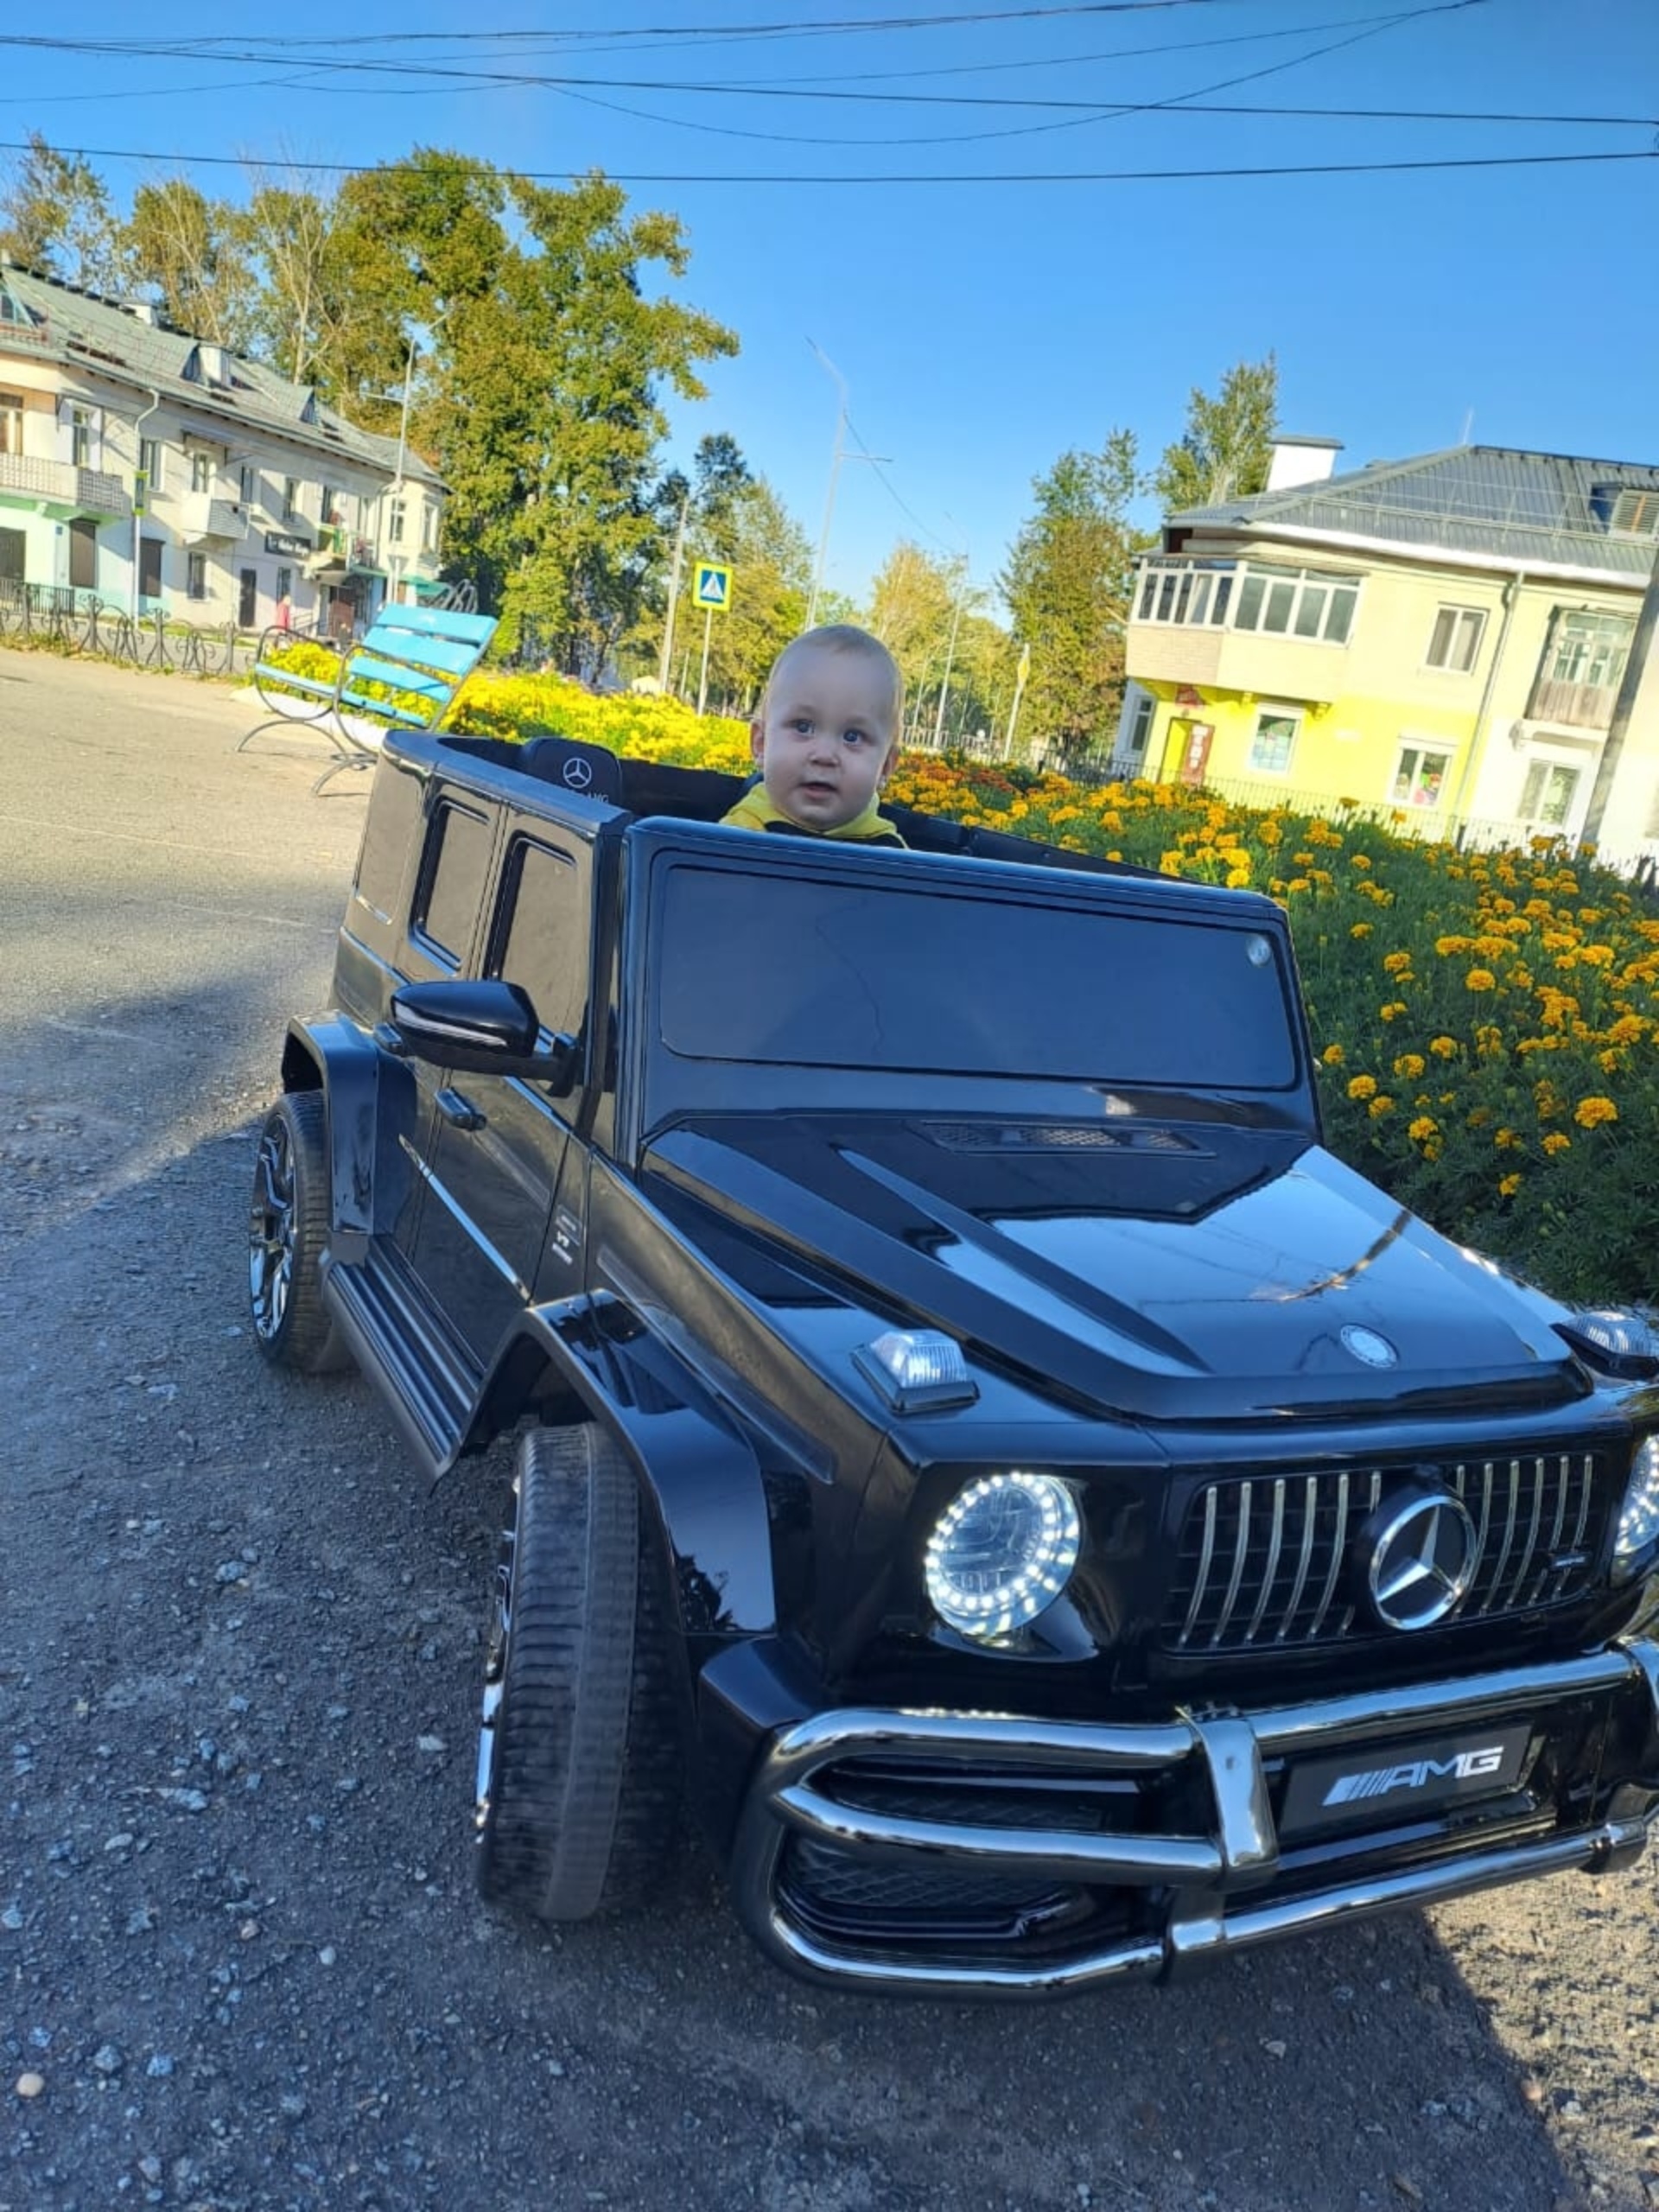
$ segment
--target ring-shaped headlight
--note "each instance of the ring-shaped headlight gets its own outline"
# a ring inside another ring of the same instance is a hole
[[[1001,1637],[1037,1618],[1063,1590],[1078,1560],[1081,1526],[1075,1497],[1067,1484],[1050,1476],[1013,1471],[979,1478],[963,1488],[940,1516],[927,1541],[925,1570],[927,1595],[942,1620],[965,1634],[984,1641]]]
[[[1659,1437],[1650,1435],[1642,1441],[1636,1452],[1618,1528],[1612,1560],[1612,1575],[1616,1581],[1629,1580],[1639,1558],[1659,1539]]]

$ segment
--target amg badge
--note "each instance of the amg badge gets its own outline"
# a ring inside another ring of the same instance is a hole
[[[1326,1791],[1323,1802],[1327,1806],[1349,1803],[1360,1799],[1377,1800],[1401,1790],[1419,1790],[1444,1779],[1466,1780],[1495,1775],[1502,1770],[1505,1747],[1499,1744],[1476,1750],[1455,1753],[1445,1760],[1421,1759],[1400,1764],[1339,1776]]]

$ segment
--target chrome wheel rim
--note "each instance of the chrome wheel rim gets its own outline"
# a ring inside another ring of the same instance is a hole
[[[263,1133],[257,1157],[250,1222],[249,1262],[250,1305],[254,1329],[260,1340],[270,1344],[277,1336],[287,1312],[292,1281],[296,1236],[296,1180],[294,1154],[286,1122],[274,1116]]]
[[[512,1571],[515,1545],[518,1487],[515,1482],[513,1517],[501,1534],[493,1577],[480,1722],[475,1794],[475,1824],[481,1834],[494,1800],[500,1713],[505,1698],[505,1681],[511,1634],[512,1606]]]

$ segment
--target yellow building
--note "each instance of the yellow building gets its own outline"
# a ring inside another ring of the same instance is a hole
[[[1169,517],[1160,550],[1139,562],[1127,643],[1128,702],[1113,760],[1118,771],[1206,785],[1246,804],[1349,802],[1399,812],[1435,836],[1462,831],[1483,842],[1580,832],[1627,666],[1645,667],[1626,721],[1599,843],[1611,858],[1659,854],[1659,653],[1636,641],[1644,590],[1659,550],[1659,468],[1474,446],[1332,475],[1337,448],[1329,441],[1283,440],[1265,493]]]

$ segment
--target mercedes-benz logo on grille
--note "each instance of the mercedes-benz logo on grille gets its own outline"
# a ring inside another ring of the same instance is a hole
[[[1378,1332],[1363,1326],[1347,1325],[1339,1331],[1339,1341],[1351,1355],[1370,1367],[1380,1369],[1390,1368],[1397,1363],[1398,1355],[1393,1344]]]
[[[1477,1541],[1473,1522],[1459,1499],[1448,1492],[1414,1496],[1387,1514],[1372,1541],[1367,1573],[1369,1596],[1377,1617],[1386,1625],[1406,1632],[1427,1628],[1445,1619],[1468,1591],[1475,1572]]]
[[[564,762],[562,771],[562,779],[565,785],[573,790],[584,791],[593,784],[594,772],[591,764],[580,757],[570,757]]]

